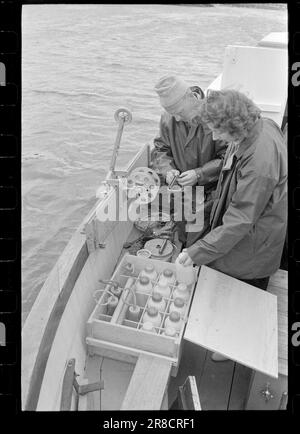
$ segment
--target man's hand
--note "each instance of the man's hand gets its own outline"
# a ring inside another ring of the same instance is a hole
[[[187,252],[186,249],[182,249],[184,250],[178,255],[179,263],[183,265],[184,266],[188,266],[193,264],[193,262],[191,258]]]
[[[197,174],[195,170],[189,170],[182,173],[181,174],[178,178],[178,183],[183,186],[192,186],[196,184],[197,182]]]
[[[171,170],[166,173],[166,183],[169,184],[173,180],[174,176],[177,176],[181,173],[178,170],[174,169]]]

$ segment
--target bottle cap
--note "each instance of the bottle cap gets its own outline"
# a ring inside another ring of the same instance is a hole
[[[171,321],[176,322],[178,322],[180,319],[180,314],[177,312],[173,312],[175,311],[171,312],[169,317]]]
[[[135,305],[131,305],[133,306],[129,306],[129,311],[132,313],[139,313],[140,309],[140,307]]]
[[[143,276],[139,278],[139,282],[143,285],[145,285],[149,284],[150,281],[148,277],[147,276]]]
[[[180,308],[184,306],[184,300],[182,298],[178,297],[177,296],[174,300],[174,304],[175,306]]]
[[[119,287],[115,288],[117,287],[112,287],[110,290],[110,292],[114,295],[118,297],[121,293],[121,289]]]
[[[153,292],[152,297],[152,299],[156,302],[160,302],[162,299],[162,295],[158,292]]]
[[[187,290],[187,285],[184,283],[179,283],[177,287],[179,291],[183,291]]]
[[[131,262],[127,262],[125,265],[125,269],[128,271],[132,271],[133,269],[133,264]]]
[[[147,310],[147,314],[152,317],[156,316],[158,313],[158,312],[157,308],[153,307],[149,307]]]
[[[150,265],[145,266],[145,271],[150,273],[151,272],[155,271],[154,270],[154,266],[150,264]]]
[[[168,269],[165,269],[163,272],[163,274],[164,276],[169,278],[173,276],[173,274],[172,270]]]

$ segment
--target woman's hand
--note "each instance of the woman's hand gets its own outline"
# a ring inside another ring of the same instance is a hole
[[[188,266],[193,264],[193,262],[186,249],[182,249],[184,250],[178,255],[179,263],[184,266]]]
[[[178,178],[178,183],[183,186],[192,186],[196,184],[197,182],[197,175],[196,171],[192,169],[181,173],[181,174]]]

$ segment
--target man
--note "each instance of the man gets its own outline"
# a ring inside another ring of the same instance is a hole
[[[208,264],[210,267],[262,289],[266,289],[270,276],[279,268],[282,251],[285,239],[287,220],[287,153],[282,132],[275,122],[270,119],[261,118],[259,108],[246,96],[236,90],[210,91],[205,103],[199,107],[198,117],[213,131],[213,135],[230,143],[226,153],[210,218],[210,232],[181,253],[181,263],[188,265],[193,262],[198,265]],[[214,360],[225,360],[215,353]]]
[[[218,141],[213,141],[210,129],[200,123],[192,126],[191,122],[196,113],[199,103],[204,97],[203,91],[197,86],[190,87],[185,81],[175,76],[167,76],[160,79],[156,85],[155,90],[160,98],[160,102],[165,111],[161,117],[159,134],[154,141],[154,149],[151,156],[152,168],[156,170],[164,181],[169,184],[175,175],[180,175],[177,182],[182,186],[194,186],[199,185],[205,187],[204,226],[200,233],[185,233],[184,222],[179,226],[179,239],[189,246],[204,233],[208,226],[208,220],[212,203],[212,193],[216,187],[222,164],[222,159],[226,150],[226,143]]]

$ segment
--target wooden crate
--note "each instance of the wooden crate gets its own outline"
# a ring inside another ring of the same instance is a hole
[[[140,273],[147,264],[152,264],[155,268],[158,274],[157,280],[152,282],[153,288],[161,273],[167,268],[175,272],[175,264],[158,260],[148,259],[127,254],[122,259],[111,278],[113,280],[119,282],[121,287],[125,288],[117,306],[113,315],[107,315],[105,306],[101,304],[107,300],[109,287],[104,285],[100,286],[100,296],[99,301],[89,318],[87,324],[87,336],[86,341],[90,355],[94,353],[104,356],[135,363],[141,354],[148,354],[158,356],[172,362],[172,375],[176,375],[177,370],[180,357],[180,351],[182,338],[193,294],[195,287],[195,283],[190,289],[190,296],[187,302],[182,329],[178,333],[176,337],[163,336],[164,329],[164,322],[169,314],[169,307],[172,300],[172,294],[176,287],[176,283],[170,286],[172,291],[169,299],[166,299],[167,305],[166,310],[162,313],[162,321],[159,327],[156,327],[156,333],[152,333],[146,332],[141,329],[143,315],[146,309],[149,296],[139,293],[135,289],[135,284]],[[126,319],[126,313],[129,306],[124,302],[133,303],[133,292],[127,289],[128,285],[132,287],[139,299],[139,304],[142,308],[142,313],[139,322],[130,321]],[[134,271],[131,276],[126,270],[126,264],[129,262],[134,265]],[[195,278],[199,270],[195,267]]]
[[[288,382],[287,378],[288,372],[288,359],[287,355],[288,342],[287,297],[287,271],[282,270],[278,270],[270,279],[267,291],[277,296],[278,320],[278,378],[273,378],[253,370],[248,396],[246,402],[246,410],[284,410],[287,404]]]

